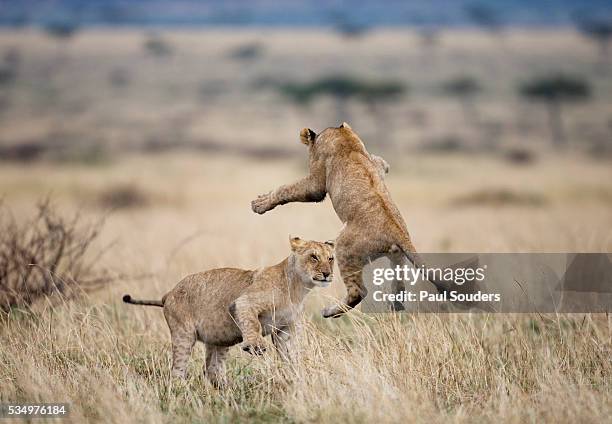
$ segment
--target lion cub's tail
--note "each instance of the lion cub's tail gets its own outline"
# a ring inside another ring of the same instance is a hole
[[[136,305],[154,306],[163,307],[164,305],[165,296],[163,297],[161,301],[153,300],[140,300],[132,299],[132,297],[128,294],[127,294],[123,296],[123,302]]]
[[[396,251],[399,249],[413,265],[416,268],[426,268],[427,266],[425,262],[416,250],[409,238],[399,243],[392,246],[391,252]],[[451,287],[449,283],[444,281],[440,281],[434,278],[430,278],[429,281],[435,286],[439,293],[443,293],[449,291]]]

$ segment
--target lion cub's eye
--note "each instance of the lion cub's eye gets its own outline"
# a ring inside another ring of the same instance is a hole
[[[318,258],[315,254],[311,254],[310,256],[311,260],[315,261],[316,262],[320,261],[319,260]]]
[[[334,258],[333,257],[329,257],[331,258],[328,258],[329,262],[333,262]]]

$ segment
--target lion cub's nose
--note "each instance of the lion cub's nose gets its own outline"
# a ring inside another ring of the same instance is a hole
[[[322,272],[324,278],[327,279],[330,274],[330,272]]]

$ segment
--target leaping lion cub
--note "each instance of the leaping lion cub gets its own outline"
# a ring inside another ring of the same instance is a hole
[[[281,205],[293,202],[320,202],[328,195],[337,214],[345,226],[336,239],[336,248],[339,270],[347,291],[344,301],[338,305],[331,305],[323,310],[323,317],[337,317],[360,303],[367,293],[362,277],[363,266],[371,259],[390,254],[394,262],[400,265],[406,258],[418,268],[426,265],[412,243],[405,223],[384,182],[384,176],[389,167],[383,159],[369,153],[361,139],[348,124],[344,123],[336,128],[328,128],[318,134],[308,127],[301,130],[299,140],[309,148],[309,174],[297,182],[281,186],[275,190],[259,196],[251,204],[252,210],[260,215]],[[431,282],[441,292],[448,290],[448,283],[431,278]],[[396,291],[403,290],[403,281],[396,281]]]
[[[252,354],[262,354],[265,350],[262,338],[270,334],[274,345],[282,358],[287,358],[290,339],[295,334],[295,323],[302,309],[305,297],[313,287],[327,287],[333,278],[334,244],[330,242],[305,241],[293,236],[290,240],[291,254],[285,259],[276,265],[253,271],[231,268],[215,269],[187,276],[159,301],[134,300],[129,294],[122,297],[125,303],[163,307],[165,317],[171,333],[173,357],[172,375],[184,379],[189,356],[197,339],[206,345],[206,375],[213,384],[220,384],[223,371],[223,364],[230,347],[243,341],[242,349]]]

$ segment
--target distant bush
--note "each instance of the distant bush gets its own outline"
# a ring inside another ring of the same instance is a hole
[[[330,13],[330,19],[336,32],[345,37],[354,39],[365,35],[371,28],[366,23],[357,20],[351,17],[348,17],[344,10]]]
[[[562,74],[558,74],[550,76],[537,77],[521,86],[521,93],[526,97],[538,100],[549,101],[566,101],[581,100],[589,97],[591,93],[590,86],[586,80],[580,77],[570,76]]]
[[[394,100],[402,96],[406,91],[406,86],[401,82],[392,80],[382,81],[373,81],[365,80],[345,75],[332,75],[320,78],[309,83],[297,83],[293,82],[280,85],[279,89],[281,93],[296,103],[305,104],[320,96],[330,96],[339,99],[346,100],[353,98],[367,102],[373,102],[390,100]]]
[[[0,204],[0,311],[8,312],[12,307],[27,307],[39,299],[51,295],[60,295],[64,297],[71,297],[81,292],[97,288],[110,280],[95,271],[95,264],[87,261],[86,257],[99,234],[103,222],[91,225],[83,224],[78,215],[71,219],[67,219],[59,215],[47,198],[38,204],[36,216],[18,225],[5,204]]]
[[[460,96],[472,96],[480,92],[482,89],[477,79],[471,76],[459,76],[449,80],[442,84],[442,88],[445,93],[451,95]]]
[[[452,204],[460,206],[536,206],[541,206],[546,204],[546,198],[540,194],[524,192],[516,192],[508,189],[501,188],[499,189],[485,189],[454,198]]]
[[[522,148],[514,148],[507,150],[504,154],[505,159],[511,163],[517,165],[527,165],[532,163],[536,161],[536,156],[533,151]]]
[[[49,147],[40,142],[23,142],[0,147],[0,160],[24,162],[28,162],[40,159],[44,154],[48,151]]]
[[[12,83],[15,79],[16,78],[16,74],[15,70],[11,67],[5,66],[0,65],[0,86],[8,85]]]
[[[421,146],[421,150],[439,153],[469,152],[473,150],[464,139],[456,135],[446,135],[443,136],[425,140]]]
[[[466,121],[467,120],[473,124],[475,124],[478,119],[478,113],[475,102],[475,97],[483,90],[479,82],[475,77],[465,75],[453,78],[443,83],[441,87],[443,93],[449,96],[457,98],[461,104]]]
[[[24,10],[15,10],[9,11],[3,10],[3,24],[10,28],[15,29],[21,29],[25,27],[29,22],[29,18],[28,13]]]
[[[147,38],[144,43],[144,48],[146,52],[154,56],[159,57],[169,56],[173,53],[173,49],[171,45],[158,34],[149,34]]]
[[[50,21],[44,25],[44,30],[51,36],[58,39],[67,39],[73,36],[78,30],[78,25],[75,21],[67,19],[61,19],[63,20]]]
[[[119,185],[110,187],[101,193],[99,197],[99,202],[101,206],[112,209],[121,209],[143,207],[149,204],[149,196],[136,186],[131,184],[121,184]]]
[[[430,49],[437,45],[440,39],[441,33],[442,32],[441,28],[429,25],[430,26],[424,26],[418,29],[417,32],[422,45],[427,49]]]
[[[564,146],[566,143],[565,131],[562,118],[562,104],[568,102],[574,102],[583,101],[591,97],[591,87],[588,80],[580,77],[561,74],[555,74],[550,76],[536,77],[520,86],[519,91],[522,96],[528,99],[545,103],[547,105],[549,113],[549,122],[553,145],[560,147]]]
[[[21,61],[21,55],[19,50],[15,48],[9,48],[4,54],[2,58],[2,62],[0,64],[0,87],[12,84],[17,77]]]
[[[600,55],[603,62],[608,62],[609,60],[610,48],[609,48],[612,37],[612,17],[577,16],[575,20],[576,21],[576,25],[579,31],[599,45]]]
[[[333,98],[336,103],[337,115],[336,119],[338,123],[349,120],[347,107],[349,100],[361,101],[369,108],[378,128],[378,139],[381,144],[386,144],[390,129],[390,124],[386,118],[382,106],[386,103],[398,100],[406,93],[407,89],[406,85],[399,81],[393,80],[381,80],[377,81],[361,79],[347,75],[332,75],[319,78],[309,83],[291,83],[281,84],[278,88],[282,94],[297,104],[302,106],[309,105],[315,98],[325,96]]]
[[[5,65],[15,70],[21,63],[22,57],[20,50],[14,47],[8,49],[3,56],[3,60]]]
[[[111,71],[108,76],[110,84],[114,87],[119,88],[123,88],[130,84],[131,79],[131,75],[126,69],[120,68],[116,68]]]
[[[465,12],[468,18],[476,25],[492,33],[499,33],[502,29],[504,25],[504,22],[501,15],[498,10],[484,3],[473,3],[467,5],[465,8]]]
[[[256,59],[260,57],[263,53],[264,49],[261,43],[254,42],[242,45],[230,50],[229,57],[236,60],[245,61],[251,61]]]

